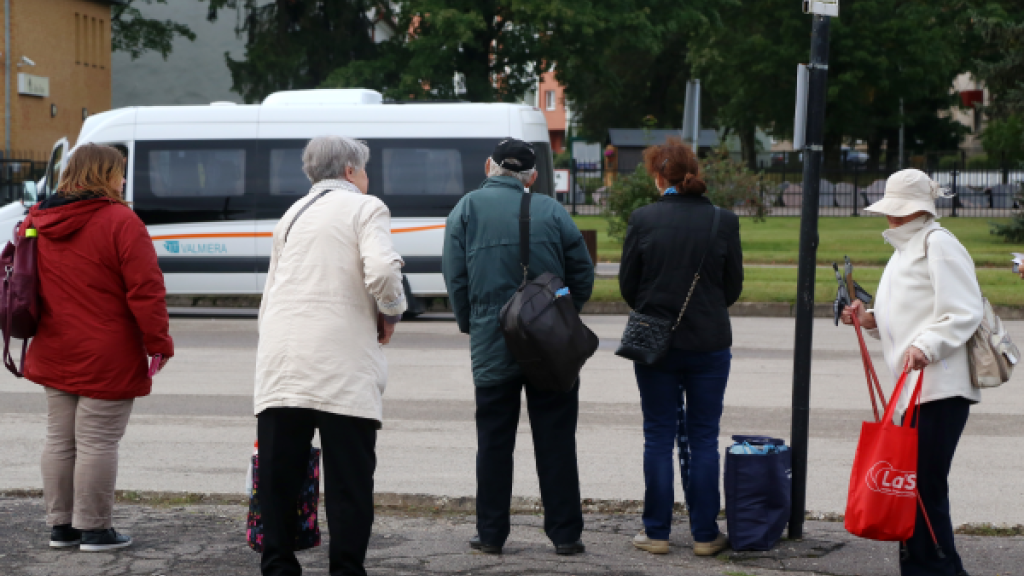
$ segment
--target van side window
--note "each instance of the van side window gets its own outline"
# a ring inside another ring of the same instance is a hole
[[[252,193],[246,188],[251,184],[252,161],[255,145],[252,141],[209,140],[205,141],[140,141],[136,144],[133,186],[133,207],[146,225],[231,220],[249,220],[254,218],[254,205]]]
[[[151,149],[148,153],[150,191],[156,196],[162,198],[242,196],[245,189],[245,149]]]
[[[269,193],[273,195],[300,196],[305,195],[312,185],[302,169],[302,161],[303,147],[291,147],[289,148],[270,148],[269,153]]]
[[[382,151],[382,180],[379,193],[384,196],[397,195],[453,195],[460,196],[465,193],[461,150],[453,148],[392,148],[384,147]]]

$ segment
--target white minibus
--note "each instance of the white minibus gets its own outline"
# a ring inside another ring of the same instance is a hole
[[[268,268],[273,229],[286,209],[309,191],[310,183],[301,170],[301,150],[315,136],[333,134],[359,138],[370,146],[369,192],[381,198],[391,209],[394,244],[405,260],[404,272],[411,295],[422,299],[447,295],[440,271],[445,218],[461,197],[485,180],[484,163],[498,141],[511,136],[532,142],[538,153],[539,178],[532,191],[549,195],[553,193],[553,168],[547,125],[542,112],[531,106],[512,104],[432,103],[384,103],[380,94],[369,89],[285,91],[270,95],[260,106],[217,103],[206,106],[139,107],[114,110],[88,117],[76,142],[113,145],[127,155],[126,197],[150,231],[170,295],[261,294]],[[62,139],[54,148],[44,179],[26,186],[26,204],[52,193],[70,153],[67,139]],[[0,230],[6,232],[25,215],[20,204],[0,208]]]

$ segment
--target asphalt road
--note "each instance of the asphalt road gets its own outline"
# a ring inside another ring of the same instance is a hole
[[[119,489],[224,493],[242,493],[255,430],[251,398],[257,324],[252,319],[176,319],[171,322],[178,354],[156,380],[153,395],[138,401],[121,450]],[[475,494],[473,400],[467,337],[458,333],[453,321],[436,320],[401,323],[392,344],[386,347],[391,377],[385,397],[385,425],[379,436],[376,487],[381,492],[466,496]],[[641,500],[643,496],[641,413],[631,364],[613,355],[625,317],[591,316],[585,319],[602,339],[601,349],[583,370],[578,447],[584,498]],[[840,513],[844,510],[849,474],[861,421],[870,418],[870,406],[853,331],[819,319],[815,325],[808,508],[815,512]],[[951,482],[953,512],[956,523],[1024,524],[1024,460],[1018,454],[1024,438],[1024,385],[1020,374],[1004,387],[984,393],[984,401],[974,408],[953,467]],[[793,320],[739,317],[732,322],[735,336],[733,370],[727,394],[721,441],[724,446],[732,434],[766,434],[789,438],[792,376]],[[41,387],[3,373],[0,383],[0,489],[40,488],[39,458],[45,431],[45,402]],[[539,495],[525,413],[518,440],[515,495]],[[1024,322],[1007,323],[1017,342],[1024,342]],[[870,342],[878,367],[882,366],[880,347]],[[887,389],[892,383],[880,374]]]

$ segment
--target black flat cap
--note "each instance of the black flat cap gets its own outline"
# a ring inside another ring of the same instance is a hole
[[[503,168],[515,172],[523,172],[534,168],[536,164],[536,155],[533,147],[530,143],[517,139],[509,138],[500,142],[494,150],[491,156],[492,160]]]

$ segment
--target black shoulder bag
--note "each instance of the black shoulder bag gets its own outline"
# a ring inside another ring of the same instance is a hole
[[[668,320],[631,311],[616,355],[626,358],[645,365],[653,365],[663,358],[670,348],[673,334],[680,324],[700,277],[701,269],[708,254],[714,246],[719,226],[720,216],[720,208],[715,206],[709,242],[702,257],[684,302],[674,324]]]
[[[530,254],[529,242],[531,193],[523,193],[519,221],[520,235],[520,261],[524,275],[522,283],[514,295],[501,309],[499,318],[506,345],[524,372],[531,386],[542,391],[567,392],[574,388],[583,365],[598,350],[599,338],[582,322],[569,294],[558,295],[565,286],[563,280],[551,272],[546,272],[531,281],[528,277]]]

